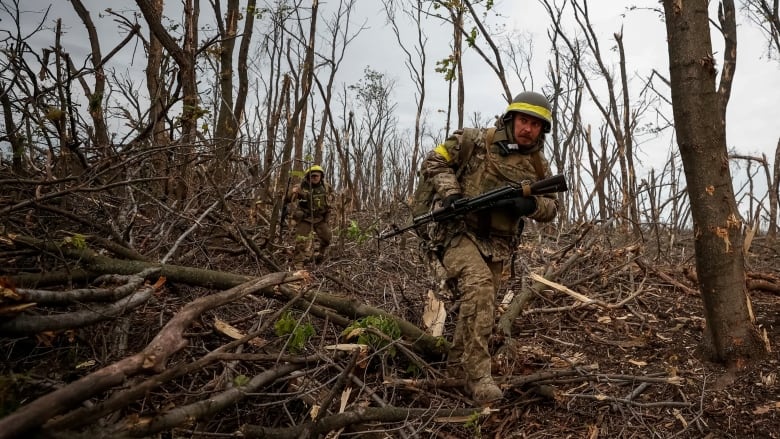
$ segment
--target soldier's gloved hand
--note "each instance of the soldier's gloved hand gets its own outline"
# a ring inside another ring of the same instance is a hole
[[[507,208],[514,210],[514,213],[519,216],[526,216],[531,214],[536,211],[537,206],[535,197],[519,197],[517,198],[507,199],[497,203],[496,207]]]
[[[457,201],[463,198],[463,194],[458,193],[447,196],[443,199],[442,204],[442,208],[446,209],[450,207]]]
[[[537,208],[537,205],[535,197],[520,197],[515,199],[514,200],[514,206],[518,215],[522,216],[526,216],[531,214],[535,212]]]

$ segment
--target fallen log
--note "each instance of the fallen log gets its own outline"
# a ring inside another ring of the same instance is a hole
[[[17,236],[12,237],[13,241],[21,245],[39,248],[46,248],[79,261],[90,272],[95,276],[107,274],[134,274],[150,268],[159,268],[161,276],[165,277],[168,282],[176,282],[213,289],[229,289],[248,281],[252,277],[230,273],[168,264],[162,264],[133,260],[120,260],[101,255],[92,250],[60,247],[53,243],[47,243],[27,237]],[[370,306],[350,297],[333,295],[318,291],[304,294],[303,299],[314,304],[330,308],[351,319],[355,319],[372,315],[383,315],[396,321],[401,330],[403,338],[411,342],[415,351],[428,355],[442,355],[448,351],[449,343],[441,337],[432,337],[415,325],[407,321],[378,308]],[[255,293],[271,298],[279,298],[280,294],[289,301],[300,293],[295,289],[283,286],[277,288],[262,288]]]
[[[241,430],[242,437],[255,438],[294,439],[301,437],[317,437],[352,425],[369,422],[381,422],[386,423],[406,421],[413,418],[426,419],[439,423],[454,422],[460,423],[473,422],[476,418],[489,415],[492,411],[487,408],[483,409],[467,408],[458,409],[446,408],[409,408],[388,406],[386,407],[362,407],[352,411],[325,417],[316,421],[286,428],[272,428],[253,425],[245,425]],[[310,436],[301,436],[307,432]]]
[[[159,372],[163,371],[169,357],[186,346],[187,342],[183,334],[195,318],[206,311],[263,289],[286,282],[300,280],[301,276],[295,276],[288,273],[272,273],[261,278],[252,280],[233,288],[214,295],[206,296],[189,303],[167,323],[152,341],[140,352],[96,371],[27,404],[0,420],[0,439],[19,437],[33,432],[42,426],[46,421],[59,414],[71,409],[92,397],[124,383],[126,379],[148,370]]]

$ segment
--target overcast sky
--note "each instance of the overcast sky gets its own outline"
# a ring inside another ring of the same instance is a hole
[[[772,160],[780,133],[780,125],[775,107],[780,100],[780,63],[766,59],[764,35],[738,15],[738,64],[727,119],[729,146],[744,154],[759,155],[764,152]],[[600,38],[600,44],[611,65],[617,66],[617,54],[609,49],[614,46],[613,34],[622,29],[629,73],[633,86],[638,89],[653,68],[668,76],[668,63],[664,24],[657,10],[661,6],[658,0],[614,1],[591,0],[590,7],[591,20]],[[349,47],[339,80],[348,84],[354,83],[362,77],[364,67],[368,66],[396,80],[399,117],[402,127],[411,130],[414,113],[413,87],[404,66],[401,52],[395,45],[395,38],[386,26],[380,2],[361,0],[353,20],[356,24],[367,20],[370,29],[362,33]],[[504,23],[508,28],[533,33],[535,47],[533,75],[537,89],[545,84],[545,66],[550,49],[546,33],[551,21],[537,1],[497,0],[497,9],[505,18]],[[465,54],[466,118],[476,112],[489,116],[501,113],[506,105],[501,95],[501,89],[492,72],[472,51]],[[433,72],[434,61],[447,55],[451,29],[431,18],[426,23],[426,32],[429,38],[429,63],[427,101],[432,124],[443,123],[443,118],[436,119],[436,110],[446,108],[446,88],[441,76]],[[49,25],[58,17],[62,17],[67,31],[64,45],[74,54],[88,52],[88,42],[81,23],[67,0],[22,0],[22,7],[29,11],[41,10],[52,4]],[[98,15],[106,7],[135,9],[134,2],[102,0],[83,0],[100,31],[104,54],[122,37],[111,17]],[[639,154],[646,166],[661,166],[668,156],[671,138],[664,138],[641,144]],[[144,52],[138,44],[124,49],[112,66],[125,66],[131,74],[140,75],[145,65]],[[52,45],[52,33],[42,33],[30,42],[35,48]],[[177,19],[178,1],[166,0],[165,14]],[[722,60],[721,35],[713,33],[716,60]],[[209,3],[201,0],[202,20],[211,15]],[[594,112],[586,122],[599,127],[598,116]],[[522,91],[520,84],[516,81],[510,83],[513,94]],[[334,0],[321,0],[321,10],[333,4]],[[635,11],[627,11],[627,5],[639,6]],[[40,19],[32,15],[26,15],[31,22]],[[4,19],[0,26],[9,26],[9,22]]]

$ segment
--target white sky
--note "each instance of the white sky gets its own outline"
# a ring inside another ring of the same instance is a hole
[[[771,162],[780,134],[780,125],[775,107],[780,100],[780,63],[765,58],[765,38],[754,25],[745,23],[738,10],[738,63],[727,121],[729,146],[743,154],[759,155],[765,153]],[[639,87],[653,68],[668,76],[668,66],[664,24],[658,13],[648,9],[662,7],[657,0],[637,0],[628,2],[590,0],[591,20],[599,36],[603,54],[611,66],[617,66],[617,53],[608,49],[614,46],[613,33],[623,30],[628,69],[633,86]],[[367,18],[371,28],[360,35],[349,47],[339,80],[348,84],[358,82],[366,65],[397,80],[396,96],[401,129],[411,130],[414,116],[413,87],[403,64],[403,57],[390,30],[386,27],[380,1],[359,1],[354,21],[361,24]],[[546,32],[551,21],[538,1],[498,0],[495,4],[508,20],[505,24],[509,27],[530,32],[534,35],[536,69],[533,74],[537,88],[545,84],[544,67],[550,50]],[[505,107],[500,87],[492,72],[475,54],[466,52],[466,119],[476,111],[486,116],[500,114]],[[430,39],[428,47],[427,104],[433,130],[443,128],[443,118],[437,119],[436,110],[446,108],[447,91],[441,76],[433,71],[435,61],[447,55],[451,29],[431,18],[426,25],[426,32]],[[89,50],[86,35],[70,3],[62,0],[23,0],[22,7],[29,11],[41,10],[51,3],[50,25],[56,17],[63,17],[66,29],[71,28],[63,43],[72,53],[85,53]],[[99,13],[107,7],[135,9],[134,2],[98,0],[83,0],[100,31],[104,55],[123,37],[110,17],[100,17]],[[640,159],[648,166],[661,166],[668,156],[671,140],[667,138],[645,144],[640,147]],[[133,74],[139,75],[145,66],[143,49],[138,45],[127,46],[113,65],[121,67],[123,62]],[[30,43],[35,47],[51,46],[52,33],[43,33]],[[166,0],[165,14],[174,19],[179,16],[171,11],[180,6],[180,1]],[[721,38],[717,32],[712,35],[717,59],[722,59]],[[211,13],[209,3],[201,0],[202,24]],[[583,112],[593,126],[600,126],[599,115]],[[335,0],[323,0],[320,9],[335,4]],[[511,83],[513,93],[521,92],[519,83]],[[642,9],[629,12],[625,9],[629,4]]]

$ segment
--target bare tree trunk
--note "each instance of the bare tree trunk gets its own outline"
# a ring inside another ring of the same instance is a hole
[[[314,70],[314,60],[316,37],[316,32],[319,0],[312,0],[312,5],[310,13],[310,26],[305,58],[303,62],[303,67],[301,75],[301,93],[293,115],[296,158],[302,158],[304,136],[306,127],[309,107],[308,102],[310,95],[313,82]]]
[[[268,41],[264,46],[269,60],[269,65],[265,104],[267,109],[265,122],[267,135],[263,160],[263,174],[265,178],[270,178],[273,165],[273,160],[280,128],[280,118],[281,110],[286,104],[279,95],[284,94],[286,100],[291,86],[289,75],[282,78],[282,70],[281,63],[285,50],[284,35],[284,22],[281,11],[273,11],[273,28],[267,37]],[[287,90],[281,92],[278,85],[281,77],[282,87],[287,83]]]
[[[457,116],[458,119],[457,128],[463,127],[464,119],[465,82],[464,82],[462,60],[462,51],[463,39],[461,31],[463,24],[464,15],[462,7],[457,7],[453,18],[455,29],[453,42],[454,46],[455,67],[457,71],[457,99],[456,103],[457,107]]]
[[[99,37],[89,12],[80,0],[73,0],[72,3],[77,13],[83,22],[87,30],[91,47],[91,61],[96,74],[94,75],[95,81],[94,91],[89,97],[89,113],[93,120],[94,138],[97,147],[106,155],[106,150],[109,144],[108,130],[105,122],[102,103],[104,99],[105,85],[105,74],[102,66],[103,62],[99,41]]]
[[[324,64],[330,68],[326,85],[315,74],[313,78],[324,102],[323,115],[320,123],[319,132],[315,134],[315,153],[314,162],[323,163],[323,145],[329,131],[336,148],[337,153],[329,156],[330,162],[326,168],[329,175],[336,175],[336,159],[343,160],[342,149],[342,143],[346,140],[337,126],[331,107],[335,79],[345,55],[347,47],[352,40],[366,28],[362,26],[351,34],[351,17],[357,0],[340,0],[338,10],[332,20],[326,21],[325,25],[330,36],[330,58]],[[345,186],[338,183],[337,187]],[[332,180],[334,184],[338,182]]]
[[[56,103],[51,105],[48,109],[46,115],[47,120],[54,126],[57,134],[57,144],[59,151],[59,161],[55,162],[55,175],[63,177],[79,173],[78,163],[75,148],[71,149],[71,140],[75,141],[74,134],[68,130],[68,120],[70,112],[67,96],[70,92],[69,69],[61,43],[62,35],[62,19],[57,19],[56,24],[54,53],[55,57]]]
[[[613,34],[617,43],[620,59],[620,75],[622,91],[622,100],[623,112],[622,117],[623,127],[621,131],[623,134],[622,139],[626,168],[623,184],[624,198],[623,204],[627,207],[628,218],[631,222],[633,231],[636,238],[641,238],[641,231],[636,198],[636,173],[633,158],[634,154],[633,143],[633,126],[636,121],[636,117],[632,115],[629,92],[629,86],[626,68],[625,50],[624,52],[622,29],[621,32]]]
[[[150,146],[155,150],[152,160],[154,176],[163,176],[168,175],[168,161],[163,147],[167,146],[170,140],[165,131],[165,125],[163,119],[163,114],[168,104],[169,95],[164,91],[164,82],[163,47],[159,40],[151,30],[149,36],[147,64],[145,72],[147,91],[150,97],[149,120],[152,142]],[[151,18],[157,21],[161,20],[163,5],[163,0],[152,0],[149,5],[149,13]],[[165,183],[152,183],[154,195],[161,196],[165,193]]]
[[[620,169],[619,191],[621,195],[619,212],[622,219],[621,225],[626,229],[631,227],[635,235],[640,235],[635,193],[636,185],[633,168],[633,146],[632,142],[633,128],[636,124],[636,113],[632,113],[628,93],[629,88],[622,44],[622,31],[614,34],[618,47],[621,77],[619,86],[622,90],[622,99],[618,99],[618,92],[612,72],[605,63],[596,32],[590,19],[587,1],[573,2],[563,2],[560,6],[555,2],[540,0],[553,21],[555,33],[559,35],[574,59],[573,63],[577,70],[594,103],[600,111],[614,141]],[[592,57],[598,73],[605,84],[607,93],[605,98],[595,88],[595,80],[587,79],[592,76],[588,71],[591,68],[582,57],[588,51]],[[569,36],[564,29],[562,22],[566,5],[572,5],[574,18],[580,32],[576,38]]]
[[[292,146],[292,138],[288,138],[285,142],[282,155],[282,161],[279,175],[275,185],[276,191],[272,192],[273,196],[273,204],[269,227],[271,231],[277,231],[277,225],[284,221],[281,217],[283,203],[286,196],[287,185],[286,182],[290,181],[292,164],[291,162]],[[275,110],[272,119],[275,132],[281,118],[284,114],[288,126],[290,121],[289,94],[291,83],[290,75],[285,75],[283,81],[280,98],[278,103],[279,107]],[[280,228],[279,232],[276,236],[278,242],[283,239],[283,230]]]
[[[414,170],[418,169],[418,158],[420,154],[422,139],[422,117],[426,94],[425,86],[426,50],[427,39],[422,32],[422,1],[418,0],[411,6],[410,11],[403,10],[415,25],[415,38],[414,51],[416,59],[408,49],[405,42],[401,38],[401,33],[396,18],[396,9],[392,1],[382,0],[397,41],[405,55],[407,71],[416,88],[416,100],[417,106],[415,116],[414,136],[411,157],[409,162],[412,172],[408,173],[406,184],[406,193],[413,194],[417,174]]]
[[[462,1],[468,9],[474,23],[479,30],[481,36],[489,46],[494,57],[493,61],[486,55],[479,45],[475,44],[472,46],[491,68],[496,74],[497,78],[501,84],[503,89],[505,99],[507,103],[511,102],[513,98],[509,85],[506,78],[506,74],[498,47],[493,40],[491,33],[484,25],[479,15],[473,6],[473,2],[469,0]],[[469,34],[461,26],[461,31],[465,35]],[[489,1],[487,8],[493,8]]]
[[[780,138],[776,148],[771,182],[768,193],[769,193],[770,215],[769,222],[768,237],[771,243],[774,243],[777,237],[778,223],[778,199],[780,195]]]
[[[731,182],[722,107],[728,99],[715,91],[716,72],[710,37],[707,0],[691,0],[682,3],[674,0],[664,0],[668,42],[674,116],[676,133],[688,185],[695,232],[696,265],[704,307],[706,325],[703,343],[706,354],[715,361],[738,365],[765,355],[765,347],[749,315],[740,220]]]
[[[150,29],[150,30],[175,61],[179,69],[179,79],[182,89],[183,96],[181,122],[181,136],[179,140],[179,146],[173,159],[173,164],[176,170],[172,177],[168,191],[178,199],[185,199],[187,195],[189,161],[193,150],[197,129],[197,120],[200,116],[199,98],[195,73],[197,33],[199,10],[199,0],[185,0],[184,9],[185,22],[183,42],[181,48],[161,23],[161,16],[155,7],[163,5],[156,0],[135,0]]]
[[[8,92],[0,92],[0,108],[2,108],[4,122],[5,122],[6,139],[11,143],[12,151],[12,169],[15,174],[22,175],[24,168],[23,164],[24,146],[23,136],[19,135],[18,130],[13,118],[13,110]],[[5,84],[0,83],[0,89],[5,90]]]
[[[253,30],[255,14],[248,12],[256,10],[256,0],[248,0],[246,8],[245,21],[238,57],[238,88],[234,110],[233,118],[239,125],[244,120],[246,100],[246,96],[248,91],[248,64],[247,62]]]
[[[220,2],[212,2],[221,40],[219,55],[218,75],[219,91],[219,102],[217,120],[215,131],[215,168],[222,181],[229,181],[230,171],[230,163],[238,131],[238,122],[234,116],[233,83],[233,58],[237,33],[239,13],[239,0],[227,0],[227,10],[223,22]]]

